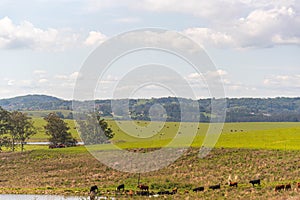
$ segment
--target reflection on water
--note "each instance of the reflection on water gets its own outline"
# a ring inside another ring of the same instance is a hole
[[[84,200],[89,198],[83,197],[68,197],[56,195],[23,195],[5,194],[0,194],[0,199],[3,200]]]

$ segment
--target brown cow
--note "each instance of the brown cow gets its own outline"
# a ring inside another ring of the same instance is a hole
[[[143,191],[144,190],[145,191],[149,191],[149,186],[140,184],[141,185],[136,186],[139,188]]]
[[[178,187],[176,187],[172,189],[172,194],[176,194],[178,189],[176,188]]]
[[[228,183],[230,187],[238,187],[238,182],[233,182],[229,181],[229,183]]]
[[[282,184],[280,185],[275,186],[275,191],[279,191],[284,189],[285,187],[286,186]]]

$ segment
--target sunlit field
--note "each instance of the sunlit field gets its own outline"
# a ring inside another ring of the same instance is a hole
[[[186,122],[182,123],[176,122],[167,122],[163,123],[157,122],[135,121],[132,122],[128,121],[117,121],[108,120],[108,124],[115,134],[114,138],[111,140],[113,144],[120,148],[157,148],[166,146],[175,138],[173,137],[179,138],[174,147],[186,146],[190,146],[190,140],[192,140],[191,146],[196,147],[201,147],[210,124],[206,123],[190,123]],[[224,125],[218,141],[215,147],[234,148],[269,149],[281,149],[300,150],[300,123],[282,122],[278,123],[272,122],[246,122],[244,123],[224,123]],[[47,135],[45,135],[43,127],[45,124],[44,118],[33,118],[34,124],[38,129],[38,133],[31,137],[30,141],[47,141]],[[65,120],[70,128],[70,131],[75,138],[81,141],[78,133],[76,129],[74,120]],[[104,144],[102,148],[107,149],[110,145]],[[151,127],[149,126],[151,122]]]

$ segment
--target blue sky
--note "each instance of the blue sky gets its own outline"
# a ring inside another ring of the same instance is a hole
[[[45,0],[11,1],[4,0],[0,1],[0,65],[2,70],[0,74],[0,98],[7,98],[20,95],[31,94],[47,94],[71,100],[73,93],[73,87],[82,65],[89,55],[99,44],[120,33],[140,28],[155,27],[177,31],[191,38],[202,46],[216,66],[216,73],[222,76],[226,97],[260,97],[299,96],[300,82],[300,3],[296,0],[214,0],[210,1],[200,0],[189,0],[185,1],[175,0],[89,0],[83,1],[55,0],[51,1]],[[121,78],[116,74],[108,74],[106,78],[116,83]],[[159,91],[152,90],[147,92],[147,97],[154,96],[162,96]],[[181,75],[187,79],[194,77],[187,71]],[[208,97],[206,93],[196,95],[199,97]],[[111,90],[110,86],[104,88]],[[122,66],[118,70],[123,71]]]

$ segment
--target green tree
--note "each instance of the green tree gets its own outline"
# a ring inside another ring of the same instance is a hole
[[[62,120],[58,115],[54,113],[49,113],[44,119],[47,123],[44,127],[46,134],[50,136],[49,141],[52,145],[54,145],[63,144],[68,146],[72,146],[78,142],[74,139],[69,131],[70,129],[67,124],[67,123]]]
[[[3,134],[7,132],[8,128],[9,116],[9,112],[5,110],[1,107],[0,108],[0,134]]]
[[[12,141],[12,151],[16,150],[15,149],[15,144],[16,142],[20,142],[21,146],[21,151],[25,150],[24,149],[24,145],[27,139],[28,140],[32,135],[36,134],[36,130],[33,124],[32,118],[27,116],[27,115],[28,114],[17,111],[13,111],[13,112],[9,114],[9,134],[11,135]]]
[[[86,114],[86,115],[84,120],[78,120],[77,122],[80,135],[86,145],[93,144],[101,144],[109,142],[109,138],[110,139],[114,137],[114,133],[113,132],[108,126],[107,122],[103,119],[99,118],[101,117],[95,113]]]
[[[8,133],[9,127],[9,112],[5,110],[1,107],[0,108],[0,151],[1,151],[3,146],[9,147],[11,145],[11,141],[10,138],[6,135],[4,135]]]

